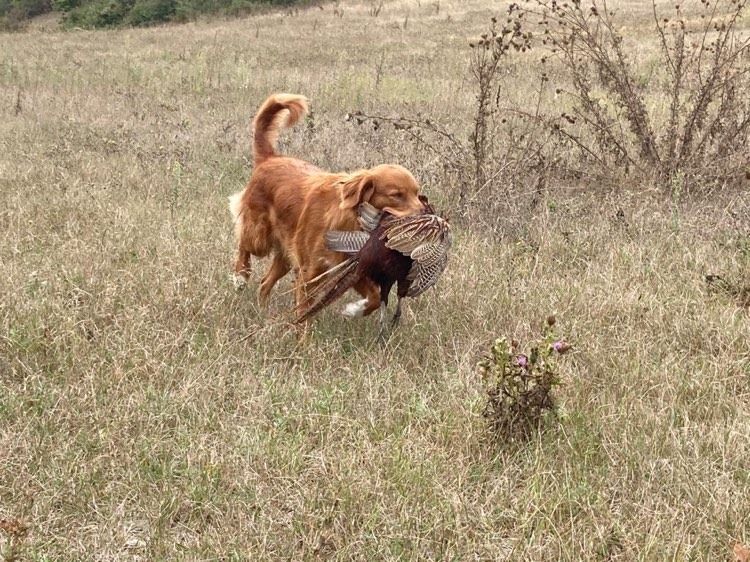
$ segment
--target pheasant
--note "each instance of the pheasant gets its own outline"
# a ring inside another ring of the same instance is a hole
[[[447,254],[452,242],[451,228],[447,220],[437,215],[425,197],[423,201],[424,213],[399,218],[379,210],[367,203],[363,203],[359,208],[360,221],[363,231],[331,231],[326,234],[326,244],[329,249],[347,254],[349,258],[313,280],[314,284],[305,303],[297,309],[298,315],[296,322],[303,322],[337,299],[362,278],[368,277],[379,286],[381,295],[381,337],[385,328],[388,298],[393,285],[397,285],[397,306],[391,321],[391,328],[400,320],[402,299],[406,297],[417,297],[435,284],[447,265]]]

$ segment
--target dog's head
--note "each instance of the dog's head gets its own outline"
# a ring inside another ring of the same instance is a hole
[[[410,172],[401,166],[395,165],[382,165],[356,173],[342,183],[340,209],[345,210],[356,210],[357,206],[365,201],[377,208],[398,217],[405,216],[422,212],[424,207],[419,195],[419,185]]]

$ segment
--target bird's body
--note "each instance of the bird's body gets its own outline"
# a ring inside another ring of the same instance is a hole
[[[425,200],[425,213],[398,218],[383,213],[364,203],[360,209],[360,221],[364,231],[331,231],[326,236],[326,242],[329,249],[345,253],[350,256],[346,261],[327,272],[309,292],[304,308],[299,311],[298,322],[304,321],[337,299],[362,278],[368,278],[379,286],[381,294],[381,322],[384,321],[388,298],[393,285],[397,286],[398,305],[393,320],[394,324],[400,316],[401,299],[407,296],[416,297],[434,284],[446,266],[448,250],[452,242],[449,222],[436,215]]]

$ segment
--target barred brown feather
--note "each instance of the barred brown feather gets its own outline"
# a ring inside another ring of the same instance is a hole
[[[365,232],[371,232],[376,229],[383,215],[382,211],[376,208],[367,202],[360,203],[359,212],[359,222]]]
[[[327,248],[333,251],[349,254],[355,254],[360,251],[369,239],[370,234],[362,231],[333,231],[326,233],[325,239]]]

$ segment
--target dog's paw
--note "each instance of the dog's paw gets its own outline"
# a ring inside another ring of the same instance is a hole
[[[341,313],[344,317],[353,318],[363,316],[367,301],[367,299],[362,299],[357,301],[347,304],[343,309]]]
[[[246,288],[247,284],[247,280],[242,276],[238,274],[233,274],[229,276],[235,290],[240,291]]]

